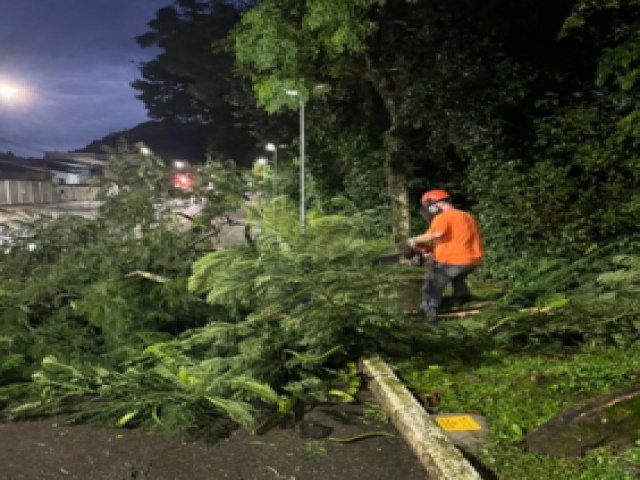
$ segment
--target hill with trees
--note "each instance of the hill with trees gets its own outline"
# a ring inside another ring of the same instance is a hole
[[[205,160],[207,143],[206,136],[206,127],[200,124],[183,124],[176,122],[162,121],[149,121],[137,125],[130,129],[111,133],[102,138],[93,141],[77,151],[100,153],[104,153],[104,146],[115,148],[121,138],[131,145],[142,142],[159,156],[167,160],[174,159],[183,159],[195,164],[202,164]]]

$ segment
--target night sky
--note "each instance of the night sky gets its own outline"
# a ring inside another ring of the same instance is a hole
[[[135,93],[129,83],[140,75],[136,65],[157,55],[155,50],[139,47],[135,41],[136,36],[148,30],[147,23],[153,19],[157,10],[172,3],[172,0],[0,0],[0,88],[9,83],[22,89],[23,95],[8,99],[0,95],[0,152],[12,151],[18,155],[40,157],[44,151],[60,151],[77,149],[112,132],[130,128],[148,119],[143,103],[135,98]]]

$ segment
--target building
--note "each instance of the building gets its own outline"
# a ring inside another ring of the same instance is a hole
[[[108,163],[109,159],[107,154],[103,154],[79,152],[46,152],[43,159],[43,165],[52,175],[52,180],[55,185],[89,185],[91,182],[91,178],[101,174],[104,166]]]
[[[0,153],[0,205],[40,204],[57,203],[71,201],[83,201],[94,200],[98,190],[91,180],[101,174],[104,167],[108,161],[108,155],[102,154],[75,152],[47,152],[42,159],[18,157],[11,153]]]

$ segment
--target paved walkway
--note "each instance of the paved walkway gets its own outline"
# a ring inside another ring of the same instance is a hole
[[[31,215],[46,214],[57,216],[63,214],[69,214],[82,216],[88,218],[95,218],[102,202],[96,201],[71,201],[52,204],[35,204],[13,205],[4,205],[0,206],[0,222],[22,219]]]

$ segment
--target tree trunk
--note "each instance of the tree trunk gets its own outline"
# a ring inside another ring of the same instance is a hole
[[[393,238],[396,243],[403,243],[409,237],[410,231],[410,226],[409,203],[407,185],[406,163],[404,160],[404,140],[402,135],[398,135],[395,129],[391,128],[385,134],[385,138],[388,187],[388,191],[391,201],[393,220]]]
[[[384,67],[377,64],[371,56],[365,54],[365,62],[367,69],[367,77],[373,88],[379,95],[389,115],[389,127],[384,136],[384,141],[386,153],[388,192],[391,202],[392,212],[393,238],[396,243],[404,243],[410,234],[410,225],[409,204],[407,184],[406,138],[402,120],[398,113],[397,100],[404,90],[398,78],[392,78]]]

